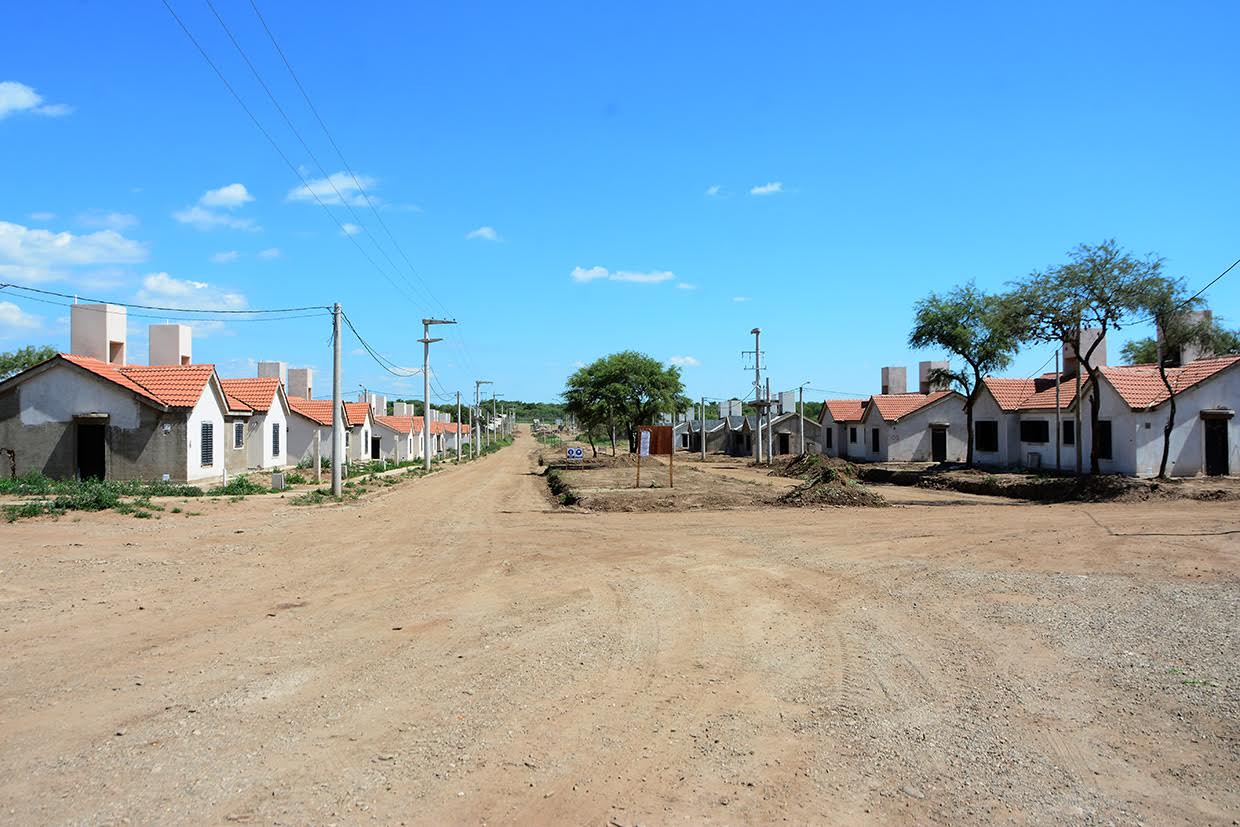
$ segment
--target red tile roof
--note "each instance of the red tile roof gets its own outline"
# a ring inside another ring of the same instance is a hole
[[[203,390],[215,372],[213,364],[163,366],[113,365],[93,358],[70,354],[60,354],[65,360],[152,401],[174,408],[192,408],[202,396]]]
[[[351,427],[364,424],[370,408],[369,404],[364,402],[343,403],[345,411],[345,421],[347,426]]]
[[[413,421],[414,417],[406,416],[379,416],[374,418],[377,423],[382,424],[391,429],[400,433],[411,433],[413,430]]]
[[[877,395],[870,397],[869,403],[874,406],[885,421],[896,421],[942,399],[947,396],[952,395],[952,391],[936,391],[929,394],[911,393],[899,394]]]
[[[858,421],[861,419],[866,400],[825,400],[823,409],[829,411],[833,419],[838,422]]]
[[[221,379],[221,384],[226,394],[240,400],[254,410],[264,413],[268,411],[275,396],[280,383],[279,378],[269,377]]]
[[[1155,407],[1168,399],[1169,395],[1156,367],[1151,365],[1106,367],[1100,368],[1100,372],[1132,409],[1142,409]],[[1168,379],[1177,394],[1210,378],[1240,361],[1240,355],[1229,356],[1197,360],[1182,367],[1166,369]]]
[[[288,399],[290,410],[320,425],[330,426],[333,422],[332,400],[313,400],[300,397],[290,396]]]
[[[254,409],[243,401],[225,393],[225,397],[228,404],[229,413],[252,413]]]
[[[114,383],[151,401],[161,404],[166,404],[146,388],[137,383],[123,373],[120,367],[88,357],[61,353],[61,358],[90,372],[104,379]]]
[[[983,381],[1001,409],[1008,412],[1022,410],[1055,408],[1055,374],[1051,373],[1036,378],[1011,378],[987,377]],[[1071,408],[1075,398],[1075,384],[1074,377],[1063,375],[1060,381],[1060,408]]]

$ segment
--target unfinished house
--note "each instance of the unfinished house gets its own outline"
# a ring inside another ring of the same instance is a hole
[[[1052,373],[1032,378],[1009,378],[987,377],[978,391],[973,413],[975,464],[992,467],[1075,470],[1075,377]],[[1056,442],[1056,411],[1057,407],[1059,426],[1058,458]]]
[[[385,416],[375,416],[375,438],[379,440],[381,458],[391,462],[404,462],[419,456],[419,445],[415,440],[413,428],[413,417],[401,415]]]
[[[802,428],[805,453],[815,453],[819,452],[820,426],[818,422],[801,416],[793,411],[773,417],[770,422],[772,451],[775,456],[795,454],[801,454]],[[765,441],[765,423],[762,437]]]
[[[466,423],[447,422],[444,430],[445,438],[445,451],[455,453],[458,441],[460,441],[462,452],[466,450],[470,440],[470,426]]]
[[[965,421],[962,396],[956,392],[939,390],[928,394],[908,393],[872,396],[867,403],[858,428],[861,441],[857,453],[848,453],[851,459],[885,462],[955,462],[964,460],[966,449]]]
[[[332,449],[333,406],[331,400],[315,400],[290,394],[287,398],[289,409],[286,457],[290,464],[309,465],[313,467],[316,450],[321,462],[330,458]]]
[[[222,434],[229,405],[213,365],[181,364],[142,366],[126,364],[126,310],[121,306],[78,304],[71,309],[71,344],[83,353],[59,354],[0,383],[0,452],[10,451],[17,474],[33,471],[61,479],[128,479],[196,481],[222,477],[226,468]]]
[[[270,469],[280,468],[288,464],[288,424],[290,409],[284,387],[277,378],[270,377],[223,379],[221,383],[231,405],[235,399],[249,408],[250,414],[243,422],[235,418],[230,420],[231,431],[228,435],[229,451],[244,450],[247,468]]]
[[[826,456],[843,457],[861,453],[862,446],[859,433],[860,424],[866,400],[856,399],[825,400],[819,415],[819,443],[821,452]]]
[[[374,435],[374,420],[372,408],[369,403],[363,401],[353,403],[343,402],[346,445],[345,456],[351,461],[363,461],[381,459],[381,445]]]

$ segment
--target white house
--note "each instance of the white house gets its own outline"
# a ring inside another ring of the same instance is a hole
[[[849,458],[873,461],[906,462],[944,462],[963,461],[966,453],[966,432],[962,395],[953,391],[938,390],[927,394],[915,393],[873,395],[866,404],[859,426],[861,441],[856,454],[852,453],[853,443],[849,444]]]
[[[364,461],[381,458],[381,444],[375,439],[373,410],[368,402],[343,403],[346,441],[346,457],[351,461]]]
[[[221,383],[226,395],[245,404],[252,412],[245,423],[234,421],[230,422],[231,432],[227,435],[229,448],[233,450],[244,449],[248,468],[281,468],[287,464],[289,403],[280,380],[271,376],[257,378],[223,379]]]
[[[866,400],[855,399],[835,400],[825,400],[819,415],[819,443],[823,454],[836,457],[864,456],[863,447],[859,430]]]
[[[315,400],[297,396],[287,396],[289,408],[286,454],[289,464],[309,463],[313,466],[316,442],[321,460],[331,457],[333,413],[331,400]],[[350,456],[346,449],[346,457]]]
[[[1051,373],[1039,377],[1019,378],[986,377],[983,381],[974,404],[974,459],[976,464],[985,466],[1039,468],[1070,471],[1075,469],[1075,393],[1075,376],[1058,375]],[[1059,410],[1060,434],[1058,467],[1056,457],[1056,404]],[[1088,404],[1082,412],[1083,429],[1088,433],[1088,408]],[[1087,442],[1082,444],[1083,458],[1088,456]],[[1087,382],[1082,390],[1087,399]]]
[[[390,461],[401,462],[416,458],[419,454],[412,427],[413,416],[388,416],[375,416],[375,437],[380,441],[380,456]]]

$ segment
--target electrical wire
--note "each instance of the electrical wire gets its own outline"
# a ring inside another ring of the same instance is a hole
[[[408,378],[422,373],[422,369],[414,368],[405,368],[384,357],[367,342],[358,331],[347,314],[341,312],[341,316],[349,329],[359,341],[364,349],[379,366],[392,375],[402,378]]]
[[[1172,312],[1181,308],[1189,305],[1238,266],[1240,266],[1240,259],[1238,259],[1191,296],[1180,302],[1172,308]],[[1128,323],[1128,325],[1147,323],[1156,321],[1156,317],[1152,316]]]
[[[127,317],[132,318],[159,319],[180,322],[219,322],[224,323],[245,322],[273,322],[306,318],[317,318],[330,317],[330,312],[324,311],[300,314],[265,316],[248,318],[222,317],[180,316],[171,319],[167,314],[126,313]],[[29,296],[6,294],[20,301],[30,301],[60,307],[77,307],[94,312],[107,312],[105,308],[101,308]],[[0,291],[4,290],[4,285],[0,285]]]
[[[220,315],[243,315],[289,313],[317,310],[331,310],[328,305],[265,309],[240,309],[180,308],[139,304],[120,301],[82,297],[75,295],[25,286],[13,283],[0,283],[0,289],[9,288],[90,303],[112,304],[137,309],[176,312],[210,313]]]

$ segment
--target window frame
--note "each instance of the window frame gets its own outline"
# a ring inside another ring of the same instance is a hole
[[[849,444],[857,444],[857,426],[849,426]]]
[[[279,455],[281,446],[280,441],[281,436],[280,432],[281,424],[277,422],[272,424],[272,456],[275,457]]]
[[[1096,437],[1098,446],[1097,455],[1098,459],[1110,461],[1114,459],[1113,431],[1112,420],[1098,420],[1099,429]],[[1105,432],[1105,440],[1102,438]]]
[[[999,453],[999,420],[987,420],[975,420],[974,425],[974,448],[976,452],[987,453]],[[983,441],[982,426],[986,426],[987,436],[993,438]]]
[[[1061,445],[1070,446],[1075,446],[1075,422],[1071,417],[1061,422],[1062,429],[1061,440]]]
[[[871,427],[870,452],[875,454],[880,453],[880,443],[881,439],[880,434],[880,429],[877,427]]]
[[[215,463],[214,448],[214,422],[210,421],[202,421],[200,429],[200,466],[204,468],[209,468],[214,467]]]
[[[1045,445],[1050,443],[1050,423],[1044,419],[1022,419],[1019,423],[1019,439],[1022,444],[1037,445]],[[1026,438],[1026,429],[1027,425],[1030,429],[1036,428],[1041,438],[1035,439]]]
[[[235,450],[244,448],[244,434],[245,428],[243,422],[238,421],[233,423],[233,449]]]

